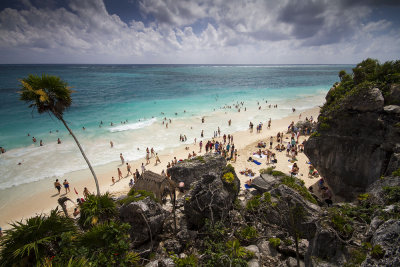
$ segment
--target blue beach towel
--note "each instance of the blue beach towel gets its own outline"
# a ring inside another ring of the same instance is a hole
[[[243,186],[247,189],[249,189],[253,187],[246,184]]]
[[[261,163],[255,160],[252,161],[252,162],[258,165],[261,165]]]

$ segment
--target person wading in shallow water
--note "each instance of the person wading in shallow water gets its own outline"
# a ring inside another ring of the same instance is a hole
[[[58,190],[58,194],[60,194],[61,186],[61,185],[58,179],[57,178],[54,184],[55,188]]]
[[[70,192],[69,183],[66,178],[63,183],[65,190],[66,190],[66,194]]]

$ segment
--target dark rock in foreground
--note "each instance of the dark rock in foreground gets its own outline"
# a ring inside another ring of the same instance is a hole
[[[225,218],[233,206],[233,202],[237,197],[240,187],[240,182],[235,173],[233,173],[234,177],[234,181],[227,182],[223,179],[221,174],[210,173],[203,176],[200,181],[193,184],[193,188],[185,197],[184,211],[189,227],[199,228],[202,227],[206,219],[214,222]]]
[[[152,238],[157,235],[161,230],[163,226],[164,221],[168,215],[168,212],[162,208],[160,204],[154,201],[147,197],[145,199],[127,204],[122,206],[119,211],[121,221],[127,223],[131,225],[130,233],[132,240],[133,246],[137,246],[142,244],[150,240],[150,229]]]
[[[196,181],[200,180],[203,175],[209,173],[214,173],[218,175],[222,174],[222,170],[226,165],[226,161],[222,156],[216,155],[210,153],[203,156],[199,156],[194,158],[190,160],[181,162],[174,166],[168,169],[168,173],[171,175],[171,179],[177,183],[184,182],[185,186],[185,190],[189,190],[192,183]]]
[[[400,115],[397,111],[400,107],[392,105],[390,107],[384,106],[385,100],[379,88],[366,88],[359,90],[343,99],[340,103],[322,111],[319,117],[318,132],[307,141],[305,147],[305,153],[332,189],[334,193],[348,199],[363,191],[381,176],[390,174],[400,166],[400,129],[399,125]],[[327,96],[327,101],[333,95],[334,87]]]

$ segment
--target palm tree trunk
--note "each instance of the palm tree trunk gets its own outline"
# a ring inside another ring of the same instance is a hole
[[[100,193],[98,180],[96,175],[91,165],[82,148],[79,142],[76,137],[72,131],[68,126],[64,119],[61,117],[60,119],[71,135],[74,139],[76,143],[79,148],[80,151],[86,162],[87,163],[90,170],[92,174],[95,181],[97,192],[97,196],[100,196]]]

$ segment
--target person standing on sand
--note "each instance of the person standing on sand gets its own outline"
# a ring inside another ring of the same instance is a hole
[[[113,143],[114,142],[110,141],[110,147],[113,148]]]
[[[146,154],[146,165],[149,164],[150,164],[150,155],[148,151]]]
[[[85,199],[87,199],[89,197],[90,193],[88,189],[86,188],[88,187],[84,187],[83,196],[84,194]]]
[[[157,152],[155,157],[156,157],[155,165],[157,165],[157,164],[162,162],[160,160],[158,154]]]
[[[139,173],[138,169],[136,169],[134,177],[134,181],[136,182],[140,177],[140,173]]]
[[[66,194],[70,192],[69,183],[66,178],[63,183],[65,190],[66,190]]]
[[[61,186],[61,184],[60,184],[58,179],[57,178],[54,184],[55,188],[58,190],[58,194],[60,194]]]
[[[118,172],[118,176],[119,180],[124,177],[122,177],[122,172],[119,167],[118,169],[117,167]]]
[[[201,140],[199,144],[200,149],[199,153],[203,152],[202,151],[203,142]]]
[[[133,173],[131,171],[131,167],[128,162],[127,164],[126,162],[127,170],[127,176],[129,176],[129,174],[133,175]]]
[[[141,166],[142,174],[144,173],[146,169],[145,168],[144,164],[143,162]]]
[[[57,144],[61,144],[61,141],[59,137],[57,140]]]
[[[112,177],[112,185],[116,184],[115,183],[115,179],[116,178]]]
[[[120,158],[123,165],[124,163],[124,158],[122,154],[123,153],[120,153]]]

